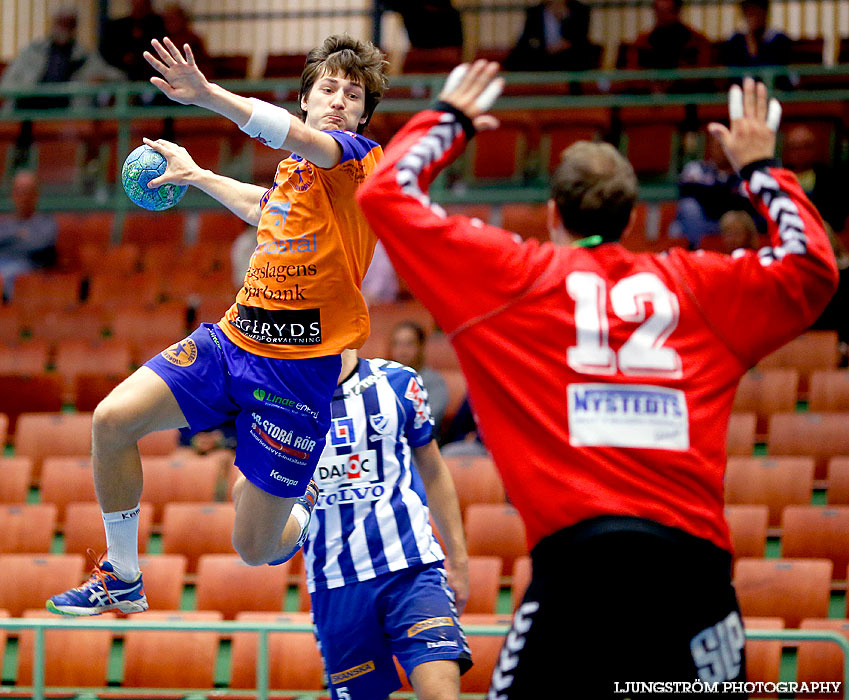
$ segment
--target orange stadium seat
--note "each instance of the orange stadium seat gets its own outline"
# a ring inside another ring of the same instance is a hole
[[[51,503],[57,507],[57,520],[60,524],[64,522],[66,506],[71,502],[93,502],[97,500],[95,492],[91,457],[84,457],[47,456],[43,462],[40,483],[40,499],[42,503]]]
[[[30,324],[29,330],[34,339],[48,342],[57,347],[58,351],[62,351],[66,343],[85,344],[91,346],[97,346],[102,343],[112,341],[105,341],[103,336],[106,326],[106,320],[103,314],[94,309],[86,307],[80,307],[69,311],[59,310],[47,311],[41,314],[39,323]]]
[[[137,210],[127,214],[124,220],[121,232],[121,243],[142,246],[160,243],[165,243],[178,246],[182,243],[185,226],[185,217],[182,211],[158,212],[142,212]]]
[[[769,515],[769,508],[762,504],[752,504],[748,505],[729,505],[725,507],[725,517],[729,526],[734,558],[745,557],[762,557],[766,546]]]
[[[276,690],[321,690],[324,686],[324,667],[313,632],[286,632],[268,634],[269,688]],[[232,671],[230,687],[239,689],[256,688],[257,634],[252,632],[238,632],[233,635],[232,650]],[[282,613],[243,612],[235,619],[245,622],[268,622],[311,625],[310,615],[302,613]],[[292,663],[292,659],[297,659],[297,663]]]
[[[32,460],[28,457],[16,456],[14,457],[0,457],[0,503],[6,504],[25,503],[28,497],[32,471]]]
[[[20,341],[22,332],[26,326],[21,310],[13,306],[0,306],[0,345],[14,345]],[[1,283],[3,278],[0,278]]]
[[[158,523],[162,522],[163,508],[169,502],[210,502],[215,500],[218,471],[217,458],[181,453],[173,456],[145,456],[142,461],[144,475],[143,500],[153,506],[153,522]]]
[[[754,450],[757,419],[755,413],[732,413],[729,422],[727,437],[727,456],[750,456]]]
[[[67,590],[80,584],[84,575],[84,558],[78,555],[43,555],[21,554],[1,554],[0,559],[0,609],[6,609],[12,617],[20,617],[26,609],[43,607],[47,598],[59,592]]]
[[[74,687],[105,687],[107,682],[107,671],[113,636],[112,630],[84,629],[48,630],[44,632],[44,681],[47,686]],[[32,684],[34,641],[34,632],[21,630],[19,638],[17,684],[27,686]],[[24,617],[29,619],[48,618],[56,619],[54,615],[43,608],[24,611]],[[108,613],[98,619],[114,620],[116,615]]]
[[[548,231],[546,221],[546,206],[540,204],[509,203],[502,205],[502,219],[501,228],[519,235],[524,239],[534,238],[543,241],[548,240]]]
[[[469,556],[488,555],[501,557],[504,563],[503,574],[508,575],[512,574],[514,560],[528,553],[524,526],[518,513],[511,505],[485,504],[471,504],[466,508],[464,520]]]
[[[754,412],[757,417],[756,435],[766,435],[768,417],[777,412],[793,412],[796,406],[799,376],[798,371],[793,368],[777,368],[765,370],[750,369],[741,379],[734,399],[733,412]]]
[[[41,309],[49,309],[68,310],[79,304],[80,298],[81,276],[78,272],[59,272],[52,270],[48,272],[37,271],[18,276],[15,280],[14,295],[14,302],[16,306],[24,305]]]
[[[837,332],[831,331],[808,331],[794,339],[761,360],[756,367],[763,369],[781,367],[789,367],[796,368],[800,374],[799,392],[801,398],[806,398],[810,374],[818,370],[831,370],[837,367],[839,357]]]
[[[797,628],[802,619],[809,617],[827,617],[828,613],[832,567],[831,561],[824,559],[771,559],[739,558],[734,567],[734,584],[743,615],[757,617],[781,617],[788,628]]]
[[[122,687],[212,689],[214,682],[214,676],[219,644],[219,633],[210,631],[137,630],[129,629],[125,632],[123,650],[124,668]],[[147,611],[144,616],[144,621],[216,621],[221,619],[220,613],[209,611]]]
[[[798,682],[844,682],[843,667],[843,653],[835,642],[821,642],[803,641],[798,643],[796,660],[797,664],[797,673],[796,678]],[[841,619],[805,618],[800,625],[800,629],[808,631],[820,630],[837,632],[845,637],[849,638],[849,620]],[[824,698],[830,697],[837,698],[843,697],[843,693],[829,694],[823,694],[818,696]]]
[[[106,550],[106,543],[104,527],[100,505],[95,501],[72,502],[66,504],[63,532],[64,553],[85,555],[89,548],[100,554]],[[152,508],[142,501],[139,517],[139,527],[138,540],[139,552],[143,553],[147,551],[148,540],[152,529]]]
[[[446,456],[444,459],[452,476],[460,505],[461,512],[465,512],[467,507],[473,503],[486,503],[503,504],[505,500],[504,488],[499,475],[490,457],[484,456]]]
[[[198,222],[197,241],[198,245],[206,245],[212,242],[222,242],[231,244],[248,225],[233,213],[216,210],[205,210],[198,213]]]
[[[500,579],[502,571],[502,559],[498,556],[469,556],[469,596],[465,610],[469,613],[495,613],[500,586]]]
[[[767,450],[770,455],[811,455],[815,461],[815,479],[822,479],[826,478],[826,469],[828,458],[835,456],[849,456],[849,412],[844,413],[780,413],[772,415],[769,420],[767,443]]]
[[[9,422],[8,435],[14,437],[18,416],[23,413],[45,411],[60,411],[62,407],[62,384],[61,377],[52,373],[46,373],[29,376],[21,376],[0,373],[0,413],[6,414]]]
[[[829,460],[827,468],[827,502],[831,505],[849,505],[849,457],[834,457]]]
[[[511,587],[511,598],[512,610],[516,610],[521,602],[532,578],[532,562],[529,554],[516,559],[514,563]]]
[[[808,409],[813,412],[849,412],[849,370],[815,371],[811,376],[808,403]]]
[[[139,566],[143,572],[146,596],[151,610],[179,610],[182,605],[183,589],[187,571],[187,558],[181,554],[149,554],[139,558]]]
[[[783,510],[781,542],[782,548],[782,556],[790,558],[818,558],[832,560],[834,575],[841,576],[845,573],[849,564],[849,506],[834,506],[826,507],[810,505],[790,505]]]
[[[179,553],[187,556],[188,566],[187,571],[193,573],[197,570],[198,560],[202,554],[212,553],[233,554],[232,535],[235,513],[232,504],[218,503],[170,503],[164,507],[162,530],[162,545],[164,553]]]
[[[49,347],[46,341],[34,339],[30,339],[21,342],[0,346],[0,374],[27,376],[37,375],[45,371],[48,363]]]
[[[80,267],[91,275],[98,275],[111,280],[113,287],[111,291],[121,290],[121,279],[132,275],[138,271],[139,267],[140,251],[138,245],[125,244],[117,246],[104,247],[95,243],[84,243],[79,248]],[[87,300],[90,304],[98,300],[92,300],[90,288]]]
[[[489,689],[492,675],[504,642],[504,633],[494,633],[490,635],[468,635],[467,639],[474,663],[471,669],[460,677],[461,693],[486,693]],[[512,621],[511,616],[503,615],[464,614],[461,618],[461,625],[510,625]]]
[[[12,504],[0,506],[0,553],[45,554],[50,552],[54,531],[56,530],[57,510],[53,504]]]
[[[471,143],[467,158],[468,167],[467,176],[484,181],[522,181],[528,146],[528,136],[523,125],[503,123],[498,129],[478,133]]]
[[[755,640],[747,639],[745,648],[746,658],[746,677],[748,682],[776,683],[779,679],[782,651],[782,641]],[[784,628],[784,621],[777,617],[743,617],[744,627],[748,629],[769,630],[780,630]],[[765,695],[756,695],[753,697],[769,697]]]
[[[185,315],[181,309],[170,308],[163,310],[159,309],[148,311],[138,309],[134,310],[123,311],[114,318],[110,325],[115,337],[131,341],[144,341],[152,339],[161,340],[165,347],[185,337]]]
[[[178,448],[179,442],[179,431],[175,429],[154,432],[147,435],[140,439],[138,443],[140,453],[142,457],[149,456],[162,456],[171,455]]]
[[[72,270],[79,269],[81,265],[80,254],[80,248],[84,243],[105,249],[109,245],[114,217],[114,211],[97,211],[95,212],[59,212],[54,215],[58,228],[56,246],[60,267]]]
[[[16,454],[27,456],[33,459],[33,478],[35,482],[39,481],[43,459],[49,456],[87,456],[91,452],[92,413],[25,413],[20,416],[14,442]]]
[[[127,374],[101,373],[82,373],[75,376],[73,382],[72,401],[77,411],[86,412],[92,412],[105,397],[126,378]]]
[[[91,274],[86,304],[111,311],[113,316],[119,318],[129,312],[137,313],[149,311],[156,305],[160,296],[160,281],[157,275],[152,275],[140,272],[133,272],[122,275],[106,268],[107,272]],[[146,331],[147,335],[156,331],[154,326]],[[127,322],[122,322],[118,325],[125,326]]]
[[[9,420],[8,416],[4,413],[0,413],[0,446],[5,446],[7,437]]]
[[[234,619],[238,613],[243,611],[282,612],[288,587],[289,562],[277,566],[249,567],[237,554],[204,554],[199,557],[195,592],[196,596],[196,607],[201,610],[215,610],[221,612],[225,619]]]
[[[779,527],[783,509],[789,505],[810,504],[813,488],[814,461],[808,457],[761,458],[755,457],[731,457],[728,461],[725,477],[725,502],[730,505],[743,504],[765,504],[769,510],[769,527]]]

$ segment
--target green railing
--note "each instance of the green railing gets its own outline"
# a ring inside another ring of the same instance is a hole
[[[560,73],[506,73],[507,93],[495,104],[494,111],[578,110],[595,107],[617,108],[723,104],[727,98],[723,91],[684,93],[660,91],[647,94],[628,94],[628,84],[687,80],[707,85],[753,74],[767,83],[782,102],[849,102],[849,89],[789,90],[775,89],[776,81],[788,77],[793,80],[845,76],[849,84],[849,64],[830,68],[814,65],[749,69],[710,68],[648,71],[639,70],[595,71]],[[115,121],[117,128],[114,157],[119,165],[136,144],[131,142],[131,125],[134,120],[217,116],[207,110],[173,104],[144,106],[138,103],[140,96],[159,92],[147,82],[88,85],[71,83],[39,86],[35,88],[0,88],[0,125],[25,121]],[[445,75],[424,74],[393,77],[389,94],[378,109],[381,114],[408,114],[426,108],[440,92]],[[436,186],[432,197],[439,202],[480,202],[543,201],[546,197],[544,183],[538,181],[525,184],[452,190]],[[66,192],[53,196],[47,193],[42,202],[45,210],[103,209],[128,210],[131,206],[117,182],[108,184],[104,197],[97,199],[88,194]],[[297,105],[292,99],[298,88],[299,78],[253,81],[221,81],[230,89],[242,94],[264,95],[297,112]],[[17,109],[13,107],[15,97],[68,96],[71,105],[61,109]],[[593,94],[543,94],[542,86],[565,85],[593,84]],[[643,198],[649,200],[667,199],[674,194],[674,183],[670,181],[642,191]],[[217,206],[211,199],[193,191],[182,206],[193,208]],[[540,94],[510,95],[510,89],[517,86],[540,86]],[[8,197],[0,199],[0,212],[10,208]],[[8,176],[0,187],[8,187]]]
[[[237,632],[252,632],[258,635],[255,689],[178,689],[188,698],[214,698],[217,694],[237,692],[264,700],[272,695],[285,694],[283,690],[270,692],[269,681],[268,634],[284,632],[313,632],[312,625],[290,623],[225,621],[173,621],[169,620],[147,621],[143,619],[127,621],[112,621],[99,619],[61,618],[49,619],[11,618],[0,620],[0,628],[17,631],[32,630],[34,634],[32,686],[0,686],[0,697],[4,691],[16,693],[31,692],[33,700],[44,700],[47,689],[44,682],[45,662],[45,632],[50,630],[95,629],[124,633],[131,631],[212,631],[225,637]],[[792,646],[802,641],[834,642],[843,654],[843,689],[849,679],[849,640],[839,633],[832,631],[746,629],[746,637],[751,640],[773,640],[787,642]],[[142,692],[147,696],[160,693],[174,696],[176,689],[106,688],[51,688],[51,692],[69,692],[82,696],[91,696],[99,691],[130,696]],[[466,625],[463,631],[470,636],[504,635],[509,629],[506,625]],[[314,697],[327,691],[294,691],[304,697]],[[480,694],[462,694],[462,698],[480,698]],[[409,694],[399,693],[396,697],[413,697]]]

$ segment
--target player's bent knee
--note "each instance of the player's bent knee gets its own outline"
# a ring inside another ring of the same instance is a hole
[[[274,549],[267,543],[262,542],[253,537],[242,535],[238,532],[234,532],[232,540],[234,549],[239,555],[245,564],[252,566],[262,566],[272,559],[274,555]]]
[[[94,441],[100,443],[131,443],[137,441],[142,436],[136,436],[132,430],[133,418],[131,411],[109,395],[96,406],[92,420],[92,433]]]

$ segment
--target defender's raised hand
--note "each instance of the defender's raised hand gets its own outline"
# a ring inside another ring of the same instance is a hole
[[[162,91],[171,99],[179,103],[206,106],[212,86],[197,66],[189,44],[184,44],[185,57],[178,48],[167,36],[161,42],[155,39],[151,43],[159,58],[147,51],[142,55],[152,67],[160,73],[162,77],[154,76],[149,81]]]
[[[484,60],[478,60],[471,64],[461,64],[451,72],[439,96],[440,100],[449,104],[461,111],[471,119],[476,129],[481,130],[497,128],[499,123],[495,117],[485,113],[491,108],[503,89],[504,81],[498,75],[500,64]]]
[[[774,157],[777,131],[781,115],[781,106],[775,98],[768,101],[766,86],[762,83],[757,83],[751,78],[745,78],[742,87],[735,85],[729,89],[729,113],[730,129],[719,123],[708,124],[708,131],[719,140],[731,164],[737,172],[750,163]]]

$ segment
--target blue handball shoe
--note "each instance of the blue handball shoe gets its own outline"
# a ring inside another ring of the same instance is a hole
[[[46,607],[51,613],[75,616],[91,616],[113,611],[124,613],[136,613],[145,611],[148,607],[141,572],[133,582],[127,582],[117,577],[108,561],[101,561],[103,555],[95,560],[93,551],[89,549],[89,555],[94,564],[91,577],[80,586],[51,597],[46,603]]]
[[[304,495],[296,500],[293,508],[301,507],[307,512],[307,518],[297,542],[291,551],[285,557],[267,563],[270,567],[284,563],[292,558],[303,546],[308,536],[311,517],[317,501],[319,492],[317,484],[311,479]]]

